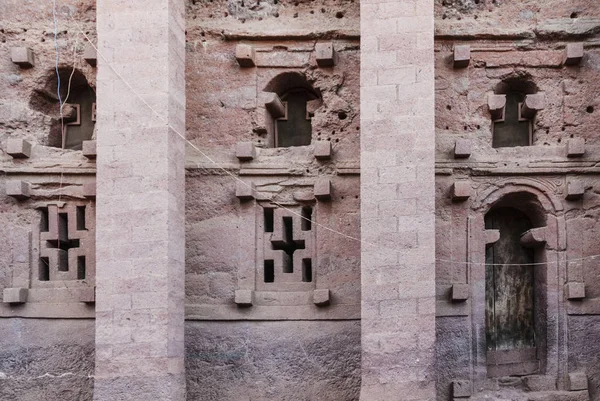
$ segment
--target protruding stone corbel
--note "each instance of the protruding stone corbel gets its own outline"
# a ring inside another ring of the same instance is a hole
[[[255,66],[255,51],[253,46],[248,44],[239,44],[236,46],[235,55],[236,59],[240,67],[247,68]]]
[[[11,58],[12,62],[22,68],[30,68],[34,67],[34,56],[33,52],[30,48],[24,47],[15,47],[11,49]]]
[[[5,288],[3,291],[3,302],[5,303],[18,304],[27,302],[28,294],[28,288],[16,287],[18,288]]]
[[[319,200],[327,200],[331,199],[332,193],[332,186],[330,178],[320,178],[315,181],[314,187],[314,196]]]
[[[251,142],[237,142],[235,152],[236,157],[241,161],[246,161],[253,160],[256,156],[256,152],[254,144]]]
[[[243,182],[237,181],[236,184],[236,197],[241,200],[251,200],[255,198],[254,192],[255,192],[253,184],[247,184]]]
[[[285,117],[286,113],[286,109],[284,104],[277,94],[273,92],[266,92],[264,97],[265,101],[264,103],[266,108],[273,118],[278,118]]]
[[[88,199],[95,199],[96,197],[96,182],[88,182],[83,184],[83,196]]]
[[[567,141],[567,157],[580,157],[584,155],[585,151],[585,140],[582,138],[572,138]]]
[[[84,50],[83,55],[84,60],[92,67],[96,67],[97,63],[97,53],[96,49],[92,46],[92,44],[88,42]]]
[[[568,391],[580,391],[588,389],[588,380],[587,375],[583,372],[573,372],[568,374]]]
[[[470,397],[472,393],[472,385],[470,380],[456,380],[452,382],[452,394],[455,399],[459,399],[464,398],[466,399]]]
[[[521,235],[520,241],[521,245],[527,248],[539,248],[545,246],[547,239],[547,227],[539,227],[537,228],[533,228],[527,231]]]
[[[567,191],[566,200],[578,200],[583,198],[585,192],[585,188],[583,182],[579,180],[573,179],[567,179]]]
[[[466,301],[469,297],[470,289],[468,284],[452,284],[451,293],[451,300],[454,302],[462,302]]]
[[[332,154],[332,149],[331,142],[329,141],[317,141],[314,146],[314,157],[320,160],[327,160],[331,158]]]
[[[471,141],[467,139],[457,139],[455,143],[454,152],[454,158],[461,159],[469,158],[471,154]]]
[[[12,157],[16,159],[17,158],[29,158],[31,154],[31,150],[32,146],[28,141],[21,139],[7,139],[6,153]]]
[[[584,50],[583,43],[579,42],[580,43],[568,43],[565,48],[564,55],[564,62],[563,60],[564,65],[571,66],[580,64],[583,58],[584,54]]]
[[[96,302],[96,286],[88,288],[83,288],[80,290],[79,297],[79,301],[82,302],[86,303],[91,304]]]
[[[240,307],[249,307],[253,305],[254,291],[250,290],[239,289],[241,290],[235,290],[235,295],[234,302]]]
[[[96,141],[92,140],[87,140],[89,141],[83,141],[82,144],[82,155],[89,159],[96,159],[97,154],[96,149]]]
[[[488,97],[488,107],[493,121],[503,121],[505,117],[506,95],[490,94]]]
[[[6,193],[7,195],[19,200],[24,200],[30,198],[30,191],[31,185],[27,182],[19,180],[10,180],[6,182]]]
[[[468,67],[470,60],[470,45],[455,45],[453,52],[453,66],[455,69]]]
[[[313,117],[316,110],[320,108],[323,104],[323,100],[320,98],[316,99],[310,100],[307,101],[307,119]]]
[[[313,291],[313,303],[318,306],[326,306],[330,304],[330,290],[328,289],[317,289]]]
[[[494,244],[496,242],[500,239],[500,230],[498,229],[485,229],[484,232],[484,237],[485,243],[486,245],[490,244]]]
[[[468,199],[472,194],[472,190],[470,182],[465,180],[455,181],[452,187],[451,196],[453,201],[463,201]]]
[[[526,95],[524,100],[521,106],[521,116],[524,118],[530,119],[534,117],[537,112],[544,109],[545,105],[545,95],[542,93],[535,94],[530,94]]]
[[[317,43],[315,46],[316,60],[318,67],[332,67],[335,63],[333,42],[325,42],[323,43]]]
[[[585,284],[582,282],[568,282],[565,286],[565,295],[568,300],[580,300],[585,298]]]

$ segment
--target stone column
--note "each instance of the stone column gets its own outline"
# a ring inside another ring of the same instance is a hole
[[[137,400],[185,400],[184,347],[184,157],[185,141],[173,131],[185,132],[185,38],[184,0],[101,0],[97,5],[98,56],[97,119],[97,240],[96,343],[96,363],[94,401]],[[122,81],[121,76],[137,94]]]
[[[435,286],[434,156],[435,139],[434,120],[434,33],[433,0],[361,0],[361,234],[363,241],[361,254],[362,278],[362,377],[361,400],[435,400]]]

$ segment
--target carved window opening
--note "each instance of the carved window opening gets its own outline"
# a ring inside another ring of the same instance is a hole
[[[488,377],[508,376],[513,375],[519,376],[538,373],[543,370],[545,357],[545,310],[546,298],[543,291],[545,280],[544,270],[538,262],[545,262],[544,243],[532,244],[531,240],[526,240],[528,232],[543,229],[545,223],[532,208],[536,207],[527,196],[516,194],[500,202],[485,215],[485,229],[490,230],[499,230],[499,240],[486,246],[485,291],[485,325]]]
[[[268,117],[267,130],[269,147],[289,147],[310,145],[312,141],[312,118],[316,109],[321,106],[322,102],[320,92],[311,85],[304,74],[295,72],[287,72],[279,75],[272,79],[264,89],[265,105]]]
[[[60,80],[60,100],[57,92],[58,86],[58,80],[55,70],[50,70],[46,81],[43,87],[35,90],[30,99],[30,105],[32,109],[39,111],[53,118],[46,144],[50,146],[66,149],[81,150],[83,141],[93,139],[96,116],[96,96],[95,91],[81,71],[68,67],[61,67],[58,73]],[[62,101],[62,111],[59,105]]]
[[[504,114],[501,118],[493,122],[493,148],[505,147],[528,146],[532,145],[532,133],[533,125],[531,119],[524,118],[521,114],[521,108],[526,94],[519,92],[510,92],[506,94],[506,104]]]

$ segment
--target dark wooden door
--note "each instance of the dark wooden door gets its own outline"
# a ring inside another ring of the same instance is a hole
[[[521,235],[532,227],[531,222],[525,214],[513,208],[500,208],[490,211],[485,218],[486,229],[500,229],[500,239],[486,249],[486,338],[488,351],[509,350],[531,348],[535,348],[534,303],[534,267],[528,264],[534,263],[534,254],[532,249],[524,248],[520,242]]]

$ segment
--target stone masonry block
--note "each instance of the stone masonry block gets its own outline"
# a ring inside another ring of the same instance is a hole
[[[5,288],[3,291],[3,303],[23,303],[27,302],[28,293],[28,289],[20,287],[18,288]]]
[[[454,302],[459,302],[466,301],[469,297],[470,289],[468,284],[452,284],[451,295],[451,300]]]
[[[319,67],[330,67],[335,65],[334,56],[334,48],[332,42],[326,42],[324,43],[318,43],[315,45],[316,61]]]
[[[83,188],[83,196],[86,198],[91,199],[95,199],[96,197],[96,183],[94,182],[87,182],[89,183],[84,183]]]
[[[332,149],[331,142],[329,141],[317,141],[314,146],[314,157],[320,160],[327,160],[331,158],[332,154]]]
[[[239,44],[236,46],[235,55],[236,59],[240,67],[247,68],[255,66],[255,51],[253,46],[248,44]]]
[[[584,185],[582,181],[573,179],[569,179],[567,182],[567,193],[566,200],[577,200],[583,198],[585,190]]]
[[[455,45],[453,53],[453,68],[464,68],[468,66],[470,62],[470,45]]]
[[[471,381],[469,380],[456,380],[452,382],[452,387],[453,397],[458,398],[468,398],[470,397],[472,392],[471,389]]]
[[[247,307],[252,306],[253,302],[253,297],[254,295],[252,290],[236,290],[235,293],[235,302],[238,306],[243,307]]]
[[[455,141],[454,153],[454,157],[457,158],[469,158],[471,154],[471,141],[467,139],[459,139]]]
[[[580,157],[584,155],[585,151],[585,140],[582,138],[573,138],[568,140],[567,145],[567,157]]]
[[[524,100],[521,106],[521,113],[522,117],[530,119],[534,117],[537,112],[545,108],[545,93],[538,93],[536,94],[530,94],[526,95]]]
[[[570,65],[568,66],[576,65],[580,64],[580,63],[583,58],[584,54],[584,50],[583,43],[568,43],[565,48],[564,59],[564,65]]]
[[[30,68],[34,66],[34,56],[33,52],[30,48],[24,47],[15,47],[11,49],[11,58],[12,62],[18,65],[23,68]]]
[[[254,159],[256,156],[256,152],[254,144],[251,142],[237,142],[236,147],[235,154],[238,159],[242,161],[248,161]]]
[[[97,154],[96,149],[96,141],[92,140],[88,140],[90,141],[83,141],[82,144],[82,152],[85,157],[89,159],[96,159]]]
[[[488,107],[493,121],[498,121],[504,120],[505,113],[506,99],[506,95],[490,94],[488,97]]]
[[[30,196],[30,184],[24,181],[18,180],[11,180],[6,182],[6,194],[16,199],[21,200],[28,199]]]
[[[545,246],[547,242],[548,231],[547,227],[536,227],[538,228],[533,228],[527,231],[521,235],[520,242],[523,247],[530,248],[540,248]]]
[[[250,200],[254,199],[254,187],[252,184],[248,184],[244,182],[237,181],[236,184],[236,197],[241,200]]]
[[[92,46],[92,44],[88,42],[84,50],[83,55],[84,60],[90,65],[94,67],[96,67],[97,63],[97,53],[96,49]]]
[[[565,295],[568,300],[579,300],[585,298],[585,284],[582,282],[570,282],[565,285]]]
[[[317,289],[313,291],[313,303],[318,306],[324,306],[329,305],[330,301],[330,290],[328,289]]]
[[[463,201],[468,199],[472,195],[472,190],[470,182],[462,180],[464,181],[457,181],[453,184],[452,191],[452,201]]]
[[[330,178],[318,178],[314,185],[314,195],[317,199],[322,200],[327,200],[331,199],[332,191],[332,186]]]
[[[588,389],[588,382],[587,375],[583,372],[573,372],[568,374],[568,387],[569,391],[579,391]]]
[[[89,303],[95,303],[96,299],[95,294],[96,286],[88,288],[83,288],[80,290],[78,298],[80,302]]]
[[[29,158],[31,154],[31,150],[32,146],[28,141],[21,139],[8,139],[6,147],[6,153],[15,158]]]

